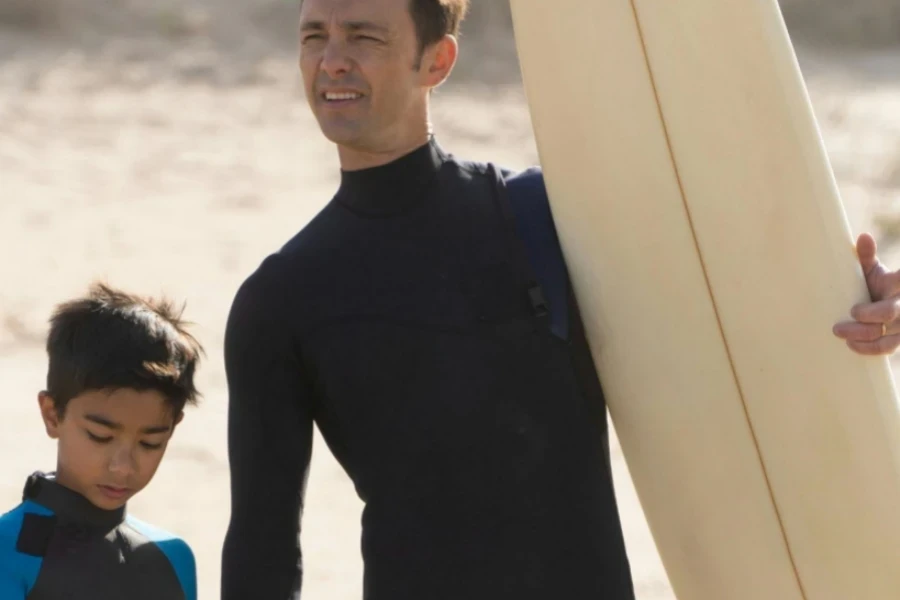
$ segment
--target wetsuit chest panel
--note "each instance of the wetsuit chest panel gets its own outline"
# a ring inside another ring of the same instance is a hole
[[[41,569],[34,587],[26,600],[184,600],[185,595],[171,564],[159,548],[125,523],[103,536],[70,522],[58,521],[52,535],[47,540]]]

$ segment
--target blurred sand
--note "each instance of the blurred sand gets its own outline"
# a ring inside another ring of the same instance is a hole
[[[195,2],[188,8],[171,0],[150,4],[133,1],[88,0],[17,20],[16,27],[0,28],[0,356],[5,418],[0,426],[0,511],[17,503],[26,474],[54,466],[54,445],[44,437],[34,399],[44,377],[43,335],[49,311],[56,302],[82,291],[95,276],[146,294],[166,293],[189,302],[187,313],[209,353],[199,377],[205,399],[201,409],[189,412],[155,481],[131,506],[132,513],[187,537],[197,553],[202,600],[218,598],[219,552],[228,516],[224,375],[221,357],[223,326],[235,288],[262,258],[298,230],[331,197],[337,181],[336,153],[321,137],[297,85],[291,6],[266,0],[245,1],[227,16],[222,2]],[[849,54],[834,48],[800,54],[854,232],[880,225],[889,233],[891,200],[900,185],[900,51],[889,46]],[[518,169],[538,160],[503,12],[478,9],[455,79],[436,95],[434,121],[442,145],[462,157],[493,160]],[[360,598],[359,513],[361,505],[344,474],[317,439],[302,537],[306,567],[304,599]],[[617,485],[639,598],[646,600],[672,598],[617,445],[614,449]],[[886,254],[898,266],[900,254]]]

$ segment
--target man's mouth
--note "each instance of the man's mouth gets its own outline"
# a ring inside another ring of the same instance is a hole
[[[321,98],[329,104],[343,104],[355,101],[360,99],[364,96],[358,92],[344,91],[328,91],[321,94]]]

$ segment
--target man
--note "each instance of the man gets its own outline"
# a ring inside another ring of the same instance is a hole
[[[447,155],[429,134],[429,92],[448,78],[457,57],[456,33],[468,0],[303,0],[300,15],[300,64],[310,105],[325,136],[337,145],[342,183],[332,201],[280,251],[268,257],[238,290],[226,330],[226,362],[229,390],[229,448],[232,473],[232,516],[223,552],[223,600],[280,600],[299,597],[303,575],[298,537],[314,422],[363,499],[362,543],[365,600],[634,599],[634,593],[613,491],[603,397],[571,294],[567,334],[553,330],[531,303],[532,274],[515,237],[502,180],[506,175],[490,165],[459,161]],[[859,255],[875,302],[854,308],[854,321],[835,325],[835,333],[859,353],[885,354],[897,348],[900,277],[879,264],[871,236],[860,237]]]

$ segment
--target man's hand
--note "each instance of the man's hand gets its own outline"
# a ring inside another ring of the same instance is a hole
[[[890,270],[878,260],[876,253],[876,242],[870,234],[861,234],[857,241],[857,254],[866,279],[868,290],[872,301],[853,306],[851,310],[852,321],[837,323],[832,330],[836,336],[845,340],[848,346],[857,353],[865,355],[892,355],[900,345],[900,272]]]

